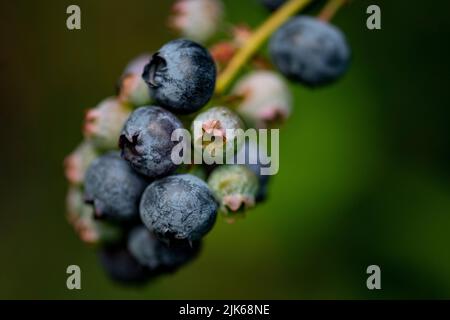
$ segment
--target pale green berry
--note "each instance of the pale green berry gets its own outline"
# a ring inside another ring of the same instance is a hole
[[[129,105],[125,104],[116,98],[112,97],[104,100],[96,107],[87,111],[85,118],[84,128],[83,130],[85,138],[91,141],[96,148],[103,150],[117,149],[119,137],[124,124],[128,117],[131,111]]]
[[[285,121],[290,116],[292,107],[292,97],[289,89],[286,83],[282,77],[273,71],[253,71],[238,81],[232,91],[232,95],[243,98],[236,111],[249,123],[257,128],[270,128],[277,127]]]
[[[151,54],[142,54],[134,59],[128,64],[119,80],[118,91],[118,98],[121,102],[128,103],[135,107],[137,107],[151,104],[151,98],[150,91],[146,83],[142,78],[143,73],[145,65],[149,62],[151,58]]]
[[[71,186],[68,191],[66,198],[67,219],[72,226],[79,237],[82,241],[88,244],[111,243],[118,241],[122,236],[122,231],[118,226],[102,221],[94,220],[94,208],[84,203],[83,194],[80,187]]]
[[[211,157],[219,157],[224,161],[219,163],[225,163],[225,159],[223,156],[229,157],[235,154],[236,151],[240,149],[243,139],[238,137],[243,135],[244,124],[237,114],[226,107],[218,106],[209,109],[199,114],[192,123],[191,130],[193,135],[194,149],[197,152],[202,152],[204,156],[207,155]]]
[[[90,141],[84,141],[78,145],[76,149],[69,154],[64,160],[65,175],[67,179],[71,184],[78,185],[83,184],[85,175],[87,169],[93,161],[98,157],[98,153]]]
[[[255,200],[258,190],[258,179],[255,173],[244,165],[224,165],[215,169],[211,174],[208,180],[208,184],[214,193],[217,200],[221,206],[221,211],[225,213],[229,213],[241,211],[251,208],[255,205]]]
[[[223,16],[223,3],[219,0],[177,0],[172,8],[173,16],[171,16],[169,22],[170,26],[178,31],[185,37],[193,41],[204,42],[209,39],[219,30]]]

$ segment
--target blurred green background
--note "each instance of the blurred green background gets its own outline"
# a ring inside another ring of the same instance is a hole
[[[203,252],[198,259],[172,276],[163,277],[141,289],[121,287],[109,281],[98,264],[95,251],[80,242],[65,219],[64,199],[67,185],[63,175],[62,160],[82,138],[80,130],[84,111],[113,93],[116,80],[129,60],[142,52],[153,51],[176,36],[165,27],[172,1],[141,0],[121,1],[17,1],[0,2],[0,30],[2,47],[0,51],[1,91],[0,127],[2,139],[0,206],[0,298],[66,299],[245,298],[283,299],[340,298],[450,298],[450,198],[449,53],[449,1],[374,1],[356,0],[333,20],[346,34],[353,50],[353,66],[341,82],[326,88],[313,90],[291,85],[295,96],[295,113],[281,132],[280,172],[272,181],[269,201],[248,214],[247,218],[231,225],[219,218],[213,231],[207,236]],[[225,0],[228,21],[257,26],[269,15],[255,0]],[[65,26],[67,5],[76,3],[82,9],[82,31],[68,31]],[[378,3],[382,10],[382,31],[369,31],[365,26],[367,5]],[[380,265],[382,274],[382,290],[369,291],[366,287],[366,267],[372,264]],[[82,271],[82,290],[69,291],[66,287],[66,266],[78,264]]]

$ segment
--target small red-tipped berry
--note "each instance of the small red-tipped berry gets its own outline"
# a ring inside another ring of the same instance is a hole
[[[118,149],[118,142],[121,130],[131,111],[127,105],[122,103],[117,98],[107,98],[101,102],[98,106],[93,109],[88,110],[86,113],[83,131],[85,137],[91,141],[96,148],[104,150],[113,149]]]
[[[245,45],[251,36],[252,34],[252,30],[246,25],[242,24],[233,27],[232,32],[233,39],[233,43],[239,48]]]
[[[232,42],[228,41],[223,41],[225,42],[220,42],[216,44],[210,48],[210,52],[212,57],[216,63],[220,70],[227,64],[234,55],[238,49]]]
[[[98,154],[91,142],[85,141],[78,145],[76,149],[69,154],[64,160],[65,175],[67,179],[71,184],[78,185],[83,183],[86,171],[89,166],[94,159],[97,158]]]
[[[201,151],[212,157],[220,156],[227,152],[227,155],[233,154],[241,147],[236,143],[241,141],[241,139],[237,139],[239,134],[243,133],[244,125],[239,116],[228,108],[219,106],[211,108],[200,114],[194,119],[191,129],[193,134],[194,143],[197,151]]]
[[[79,237],[82,241],[88,244],[111,243],[118,241],[122,235],[122,231],[118,226],[110,224],[106,222],[100,221],[94,219],[94,209],[90,206],[84,203],[82,191],[79,187],[71,186],[67,192],[66,201],[67,219],[72,226]]]
[[[241,25],[233,27],[232,32],[232,39],[228,41],[224,41],[216,43],[210,48],[210,52],[220,71],[227,64],[234,55],[238,49],[242,47],[248,40],[252,33],[251,29],[244,25]]]
[[[151,100],[150,94],[150,90],[142,78],[142,74],[145,66],[151,58],[151,54],[143,54],[130,61],[130,62],[125,69],[119,80],[118,89],[118,100],[124,103],[128,103],[136,107],[145,105],[150,104]]]

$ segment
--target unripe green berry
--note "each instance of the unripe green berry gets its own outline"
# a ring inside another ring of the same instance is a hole
[[[194,120],[191,127],[193,134],[194,144],[196,152],[200,150],[206,155],[213,157],[222,156],[221,152],[229,156],[234,154],[241,146],[236,144],[238,142],[242,144],[242,139],[237,139],[239,134],[243,134],[244,124],[237,114],[226,107],[218,106],[209,109],[199,114]]]
[[[224,10],[222,2],[219,0],[177,0],[172,7],[173,16],[170,17],[169,24],[172,28],[180,32],[185,37],[191,40],[202,42],[209,40],[220,28],[223,16]]]
[[[71,186],[68,191],[66,198],[67,219],[72,226],[79,237],[82,241],[88,244],[113,243],[118,241],[122,236],[122,230],[117,226],[107,222],[99,221],[94,219],[94,208],[84,203],[82,191],[79,187]]]
[[[128,103],[135,107],[137,107],[151,104],[151,100],[150,91],[146,83],[142,78],[142,74],[145,66],[151,58],[151,54],[143,54],[130,61],[125,69],[119,80],[118,87],[118,100],[124,103]]]
[[[87,169],[93,161],[98,157],[98,153],[90,141],[84,141],[78,145],[76,149],[69,154],[64,160],[65,175],[67,179],[71,184],[78,185],[83,184],[85,175]]]
[[[209,185],[221,207],[221,211],[227,214],[251,208],[255,205],[255,198],[258,191],[258,179],[254,172],[253,172],[244,165],[224,165],[215,169],[211,174],[208,180]]]

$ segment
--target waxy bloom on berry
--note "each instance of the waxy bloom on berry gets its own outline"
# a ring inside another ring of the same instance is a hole
[[[201,242],[199,241],[193,242],[191,247],[188,242],[183,245],[173,246],[169,246],[160,240],[150,231],[143,225],[140,225],[132,230],[128,238],[127,246],[130,253],[140,264],[155,272],[172,272],[194,258],[199,253],[201,246]]]
[[[344,34],[336,27],[324,21],[308,16],[298,16],[292,18],[277,30],[272,36],[269,43],[269,49],[272,60],[281,73],[290,79],[301,83],[310,87],[317,87],[329,84],[338,79],[346,72],[349,66],[351,57],[351,52]]]
[[[197,111],[205,105],[211,98],[214,92],[216,77],[216,67],[213,59],[206,48],[195,42],[184,39],[177,39],[167,43],[156,52],[145,67],[142,76],[144,80],[150,88],[152,97],[157,105],[179,114],[188,114]]]
[[[148,182],[144,177],[135,172],[127,162],[121,158],[119,152],[112,151],[96,159],[87,170],[86,174],[84,194],[84,199],[86,203],[92,204],[95,210],[95,216],[100,219],[114,220],[119,222],[136,220],[139,214],[138,209],[140,198]]]
[[[148,186],[142,196],[140,204],[140,213],[142,221],[159,239],[168,243],[181,243],[185,244],[199,240],[210,231],[214,224],[216,219],[218,205],[214,198],[213,194],[206,183],[202,180],[190,174],[180,174],[166,177],[155,181]]]
[[[124,126],[119,139],[119,145],[122,151],[122,156],[131,166],[135,170],[141,174],[152,178],[161,177],[172,173],[176,170],[177,166],[171,159],[171,152],[176,143],[170,139],[174,130],[182,128],[182,124],[177,117],[170,112],[158,106],[145,106],[137,109],[131,114]]]

